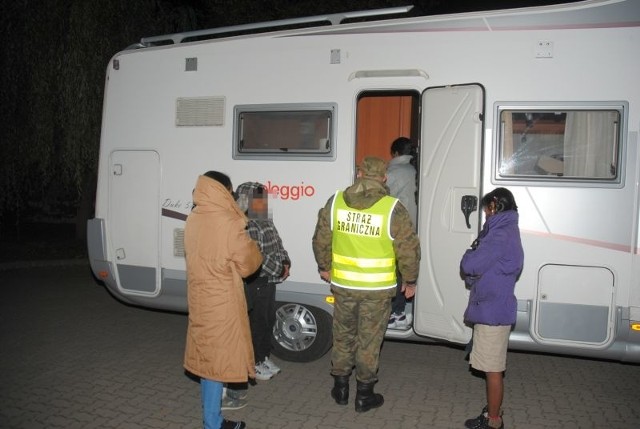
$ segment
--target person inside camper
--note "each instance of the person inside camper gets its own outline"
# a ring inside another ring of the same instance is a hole
[[[412,141],[406,137],[399,137],[393,141],[390,150],[392,158],[389,162],[387,168],[387,180],[386,184],[390,191],[390,195],[399,199],[409,213],[414,230],[417,222],[416,185],[416,170],[412,163],[413,153],[414,147]],[[388,328],[405,330],[410,328],[412,321],[412,314],[405,311],[407,301],[402,290],[402,277],[398,271],[398,277],[396,295],[393,299],[392,308],[392,312],[388,322]]]

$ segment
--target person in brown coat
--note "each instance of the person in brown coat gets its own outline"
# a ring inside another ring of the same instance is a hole
[[[187,292],[189,315],[184,361],[184,368],[190,373],[200,378],[204,425],[205,429],[245,428],[244,422],[232,422],[223,418],[221,412],[221,399],[224,382],[248,382],[248,377],[255,378],[255,363],[243,284],[243,278],[252,274],[261,266],[262,258],[259,248],[246,232],[247,219],[237,206],[232,195],[232,186],[230,178],[222,173],[210,171],[198,177],[193,194],[194,208],[186,220],[184,240],[187,270]]]

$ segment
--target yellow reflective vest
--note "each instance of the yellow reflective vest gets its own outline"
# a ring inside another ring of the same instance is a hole
[[[331,282],[337,286],[353,289],[374,290],[386,289],[396,287],[396,261],[390,229],[390,222],[392,211],[399,200],[389,196],[384,196],[370,208],[359,210],[347,206],[344,200],[342,191],[338,191],[333,199],[331,220],[332,238],[332,257]]]

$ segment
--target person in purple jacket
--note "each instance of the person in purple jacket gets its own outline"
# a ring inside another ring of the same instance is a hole
[[[517,205],[511,192],[504,188],[497,188],[482,198],[482,205],[486,220],[478,237],[462,257],[460,268],[466,284],[470,289],[469,301],[464,317],[466,323],[473,326],[473,342],[469,361],[472,368],[485,373],[487,403],[480,416],[466,421],[465,426],[470,429],[493,428],[504,428],[501,409],[504,388],[503,381],[503,373],[506,368],[507,347],[511,329],[516,321],[517,302],[514,293],[515,284],[522,270],[524,257],[519,231]]]

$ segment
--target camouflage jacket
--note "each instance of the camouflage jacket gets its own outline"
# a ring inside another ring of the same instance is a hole
[[[405,207],[400,203],[395,206],[391,216],[391,235],[394,239],[393,244],[398,268],[403,279],[410,282],[415,281],[418,277],[420,256],[420,244],[409,214]],[[318,219],[312,242],[313,250],[319,271],[329,271],[331,266],[332,254],[331,212],[334,195],[327,202],[318,214]],[[377,180],[366,178],[357,178],[355,183],[344,191],[344,198],[347,205],[355,209],[364,210],[370,207],[384,196],[389,194],[388,188]]]

